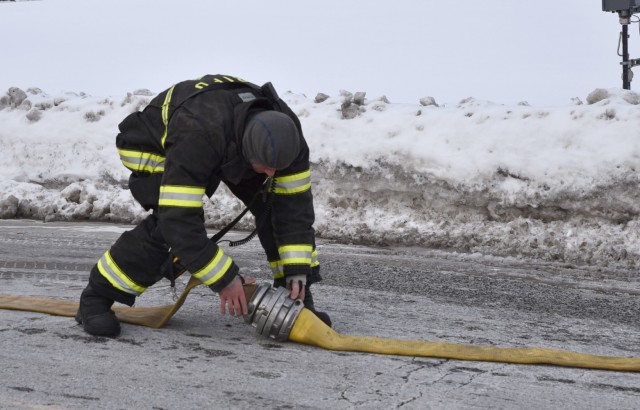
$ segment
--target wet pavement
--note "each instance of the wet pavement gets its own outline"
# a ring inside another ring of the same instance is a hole
[[[478,408],[507,409],[573,408],[578,409],[634,409],[640,402],[640,374],[555,367],[335,352],[289,342],[281,343],[263,338],[242,320],[218,314],[218,297],[205,287],[197,287],[167,326],[159,330],[124,324],[121,336],[116,339],[87,336],[72,318],[0,309],[0,409],[48,408],[61,409],[191,409],[212,408],[345,409],[358,408],[455,409]],[[640,275],[634,272],[496,258],[415,248],[374,248],[317,241],[325,280],[313,287],[317,307],[330,313],[336,330],[343,334],[508,347],[545,347],[601,355],[640,357]],[[98,223],[48,223],[20,220],[0,220],[0,294],[77,300],[93,264],[127,226]],[[244,246],[228,250],[246,274],[267,282],[270,275],[257,239]],[[138,299],[137,306],[152,306],[173,303],[168,281],[161,281]]]

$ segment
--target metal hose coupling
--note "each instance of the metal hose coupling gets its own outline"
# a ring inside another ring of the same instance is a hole
[[[282,287],[274,288],[268,283],[264,283],[259,285],[249,302],[248,309],[248,314],[244,316],[245,322],[255,327],[258,333],[266,337],[280,341],[284,341],[288,340],[289,335],[298,316],[304,307],[303,302],[299,299],[293,300],[289,297],[290,293],[286,288]]]

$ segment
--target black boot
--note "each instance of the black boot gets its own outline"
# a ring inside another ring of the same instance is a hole
[[[318,318],[328,326],[331,327],[332,323],[328,314],[324,312],[317,311],[315,308],[313,298],[309,288],[305,289],[305,293],[304,306],[309,310],[315,314]]]
[[[81,294],[79,308],[75,318],[78,323],[83,325],[84,330],[91,335],[100,336],[115,336],[119,335],[121,330],[120,323],[115,314],[111,309],[114,301],[107,298],[97,293],[88,285]]]

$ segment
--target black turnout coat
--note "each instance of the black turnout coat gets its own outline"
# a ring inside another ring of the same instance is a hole
[[[270,207],[267,219],[258,231],[275,279],[297,274],[309,275],[312,268],[318,265],[313,231],[314,213],[309,166],[309,150],[303,135],[299,120],[291,110],[276,94],[269,82],[261,87],[232,76],[220,75],[207,75],[199,79],[181,82],[157,95],[143,111],[133,113],[120,122],[116,144],[123,164],[131,170],[130,188],[135,198],[146,209],[154,209],[162,236],[173,253],[191,273],[217,292],[231,282],[238,272],[235,262],[216,244],[208,239],[204,224],[203,196],[210,197],[222,181],[247,205],[259,189],[272,191],[270,200],[259,199],[250,207],[257,219]],[[289,168],[277,172],[273,181],[265,188],[265,176],[256,173],[242,156],[242,137],[247,117],[256,110],[277,110],[291,116],[299,130],[301,151]]]

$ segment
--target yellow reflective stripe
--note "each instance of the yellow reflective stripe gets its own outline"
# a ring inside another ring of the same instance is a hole
[[[299,263],[292,260],[294,259],[290,259],[286,261],[282,260],[269,261],[269,266],[272,272],[273,278],[275,279],[284,278],[284,267],[285,263]],[[318,254],[315,248],[311,253],[311,258],[310,267],[314,267],[319,266]],[[292,250],[294,251],[298,250],[294,248],[300,247],[298,249],[306,254],[308,248],[305,244],[300,246],[290,246],[295,249]],[[285,246],[278,249],[287,252],[284,248],[288,248]],[[306,262],[307,260],[305,257],[304,259]]]
[[[206,285],[209,286],[216,282],[228,271],[232,264],[231,258],[226,255],[220,247],[213,259],[204,267],[192,275],[198,279]]]
[[[162,106],[162,118],[165,129],[163,134],[161,138],[161,146],[164,148],[168,132],[169,112],[169,107],[175,85],[173,85],[169,90],[166,95]]]
[[[231,83],[238,82],[247,82],[239,77],[221,76],[216,76],[212,77],[213,83],[220,84],[227,82]],[[203,80],[208,76],[203,76],[195,79],[195,80],[200,82],[195,84],[195,89],[202,89],[211,85]]]
[[[138,296],[146,290],[146,287],[137,284],[126,275],[118,266],[112,258],[108,250],[98,262],[98,269],[102,276],[109,281],[112,286],[122,291],[133,295]]]
[[[152,173],[162,173],[164,170],[165,157],[153,153],[138,151],[119,149],[118,150],[122,163],[129,169],[137,172],[144,171]]]
[[[199,187],[177,186],[167,185],[163,185],[160,187],[159,206],[191,207],[202,207],[202,197],[205,193],[205,187]]]
[[[273,277],[276,279],[284,277],[284,265],[282,261],[278,260],[276,261],[271,261],[270,260],[269,265],[272,271]]]
[[[280,246],[278,249],[281,260],[284,265],[293,264],[301,264],[310,265],[312,257],[312,245],[286,245],[284,246]]]
[[[277,194],[295,194],[305,192],[311,188],[310,169],[293,175],[275,177],[275,181],[276,185],[273,192]]]

